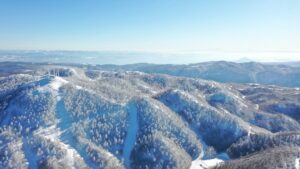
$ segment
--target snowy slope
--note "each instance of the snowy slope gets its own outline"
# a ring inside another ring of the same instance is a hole
[[[216,158],[214,159],[204,160],[198,159],[194,160],[191,165],[190,169],[211,169],[219,165],[222,165],[223,162],[224,161]]]
[[[276,161],[276,165],[287,165],[282,160],[293,161],[293,166],[297,165],[296,155],[300,145],[299,102],[300,96],[297,88],[286,88],[253,84],[223,84],[211,81],[188,78],[128,71],[121,72],[101,71],[73,66],[51,65],[35,67],[27,74],[14,74],[0,79],[0,168],[134,168],[189,168],[193,169],[235,166],[240,166],[241,162],[248,165],[244,156],[249,155],[250,160],[259,161],[261,155],[269,154],[272,162]],[[268,155],[264,159],[268,166]],[[283,158],[277,160],[278,154]]]

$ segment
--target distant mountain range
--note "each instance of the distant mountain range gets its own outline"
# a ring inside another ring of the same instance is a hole
[[[91,65],[69,64],[62,64],[65,65],[71,65],[83,68],[87,68],[93,70],[100,70],[121,72],[128,71],[138,71],[151,74],[165,74],[174,76],[194,78],[212,80],[219,82],[226,83],[255,83],[269,85],[276,85],[286,87],[300,87],[300,66],[299,62],[275,63],[264,63],[250,62],[242,63],[219,61],[214,62],[205,62],[196,64],[178,65],[162,65],[142,63],[138,64],[120,65]],[[14,70],[10,70],[16,72],[20,68],[28,66],[28,64],[24,65],[20,62],[16,66],[15,62],[2,62],[1,65],[11,65],[11,69],[16,69]],[[1,70],[0,75],[5,74],[6,70]],[[51,66],[51,63],[47,64]]]
[[[265,64],[254,62],[238,63],[232,62],[218,61],[216,62],[206,62],[197,64],[181,65],[166,65],[144,64],[137,64],[117,66],[115,65],[102,65],[96,66],[99,70],[120,71],[139,71],[147,73],[153,73],[166,74],[174,76],[186,77],[203,79],[229,83],[255,83],[271,85],[276,85],[288,87],[300,87],[300,66],[296,63],[282,63]]]
[[[163,169],[167,168],[188,169],[220,168],[218,169],[241,168],[257,169],[262,168],[298,168],[300,155],[300,92],[299,88],[280,87],[275,85],[296,86],[300,83],[296,78],[299,68],[285,65],[268,65],[256,63],[245,63],[215,62],[187,65],[162,65],[140,64],[119,66],[111,65],[94,66],[86,65],[48,64],[7,62],[1,62],[0,70],[0,168],[103,168],[107,169],[116,168],[148,168]],[[261,84],[243,84],[248,82]],[[287,83],[289,78],[293,85]],[[277,84],[271,86],[262,84]],[[215,81],[226,82],[231,83],[220,83]],[[202,79],[211,79],[216,81],[206,80]]]

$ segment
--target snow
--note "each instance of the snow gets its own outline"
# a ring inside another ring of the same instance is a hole
[[[56,123],[46,128],[41,128],[34,132],[35,135],[38,135],[45,138],[45,139],[49,140],[57,145],[61,148],[65,150],[66,150],[66,154],[65,158],[60,160],[65,160],[73,169],[75,165],[75,157],[81,159],[83,159],[82,158],[76,150],[69,145],[64,143],[60,138],[64,131],[61,130],[63,125],[60,124],[63,124],[59,121],[56,122]],[[63,85],[68,83],[68,81],[60,77],[54,76],[56,77],[52,78],[48,84],[39,88],[38,91],[43,92],[48,91],[46,92],[51,92],[56,96],[57,104],[57,110],[55,111],[63,111],[64,112],[57,112],[59,113],[63,113],[63,114],[67,113],[62,110],[65,110],[61,107],[63,106],[60,95],[59,90]],[[61,117],[64,115],[60,115],[61,120],[65,122],[62,123],[66,123],[64,118]]]
[[[197,159],[193,161],[192,160],[192,164],[190,168],[191,169],[209,169],[213,168],[218,165],[219,165],[225,161],[222,160],[217,158],[205,160],[203,160],[199,158]]]
[[[159,92],[157,91],[153,88],[151,88],[148,86],[144,84],[139,84],[141,83],[137,84],[139,88],[140,87],[143,91],[144,90],[150,93],[155,95],[156,94]],[[140,91],[138,89],[135,90]]]
[[[258,110],[260,109],[258,108],[260,108],[258,104],[255,104],[255,109]]]
[[[250,138],[251,134],[255,134],[252,132],[252,126],[249,126],[247,137]]]
[[[58,91],[61,86],[68,83],[69,82],[64,79],[60,77],[56,77],[58,76],[54,77],[54,78],[49,85],[51,88],[57,91]]]
[[[248,105],[244,103],[242,99],[237,95],[233,94],[231,94],[232,97],[236,99],[239,104],[243,107],[248,108]],[[242,98],[244,99],[243,95]]]
[[[61,77],[53,76],[55,77],[51,76],[49,76],[42,78],[39,82],[41,87],[40,87],[37,89],[38,91],[43,93],[44,92],[58,92],[59,88],[68,83],[69,83],[69,82]]]
[[[95,92],[95,91],[92,90],[78,85],[75,85],[75,87],[77,90],[81,90],[89,92],[89,93],[97,95],[102,98],[102,99],[112,103],[117,103],[115,104],[124,105],[122,106],[126,105],[126,102],[117,102],[116,100],[105,97],[103,97]]]
[[[84,87],[78,85],[74,86],[76,87],[76,89],[80,90]]]
[[[24,154],[27,160],[27,162],[26,162],[28,166],[28,168],[32,168],[34,169],[38,168],[38,163],[37,161],[39,158],[36,153],[33,152],[27,142],[28,140],[26,141],[22,141],[24,142],[23,151],[24,149]]]
[[[79,77],[74,77],[74,79],[70,77],[65,78],[52,76],[37,77],[39,81],[33,84],[41,91],[52,93],[54,95],[49,95],[50,97],[54,96],[56,98],[55,102],[56,106],[56,114],[55,114],[57,121],[50,126],[45,126],[36,131],[35,134],[45,139],[62,148],[66,153],[66,157],[62,157],[70,166],[74,166],[78,158],[85,157],[86,152],[82,153],[81,151],[83,148],[76,145],[76,141],[73,137],[73,133],[69,131],[74,122],[78,123],[65,108],[64,101],[60,99],[63,95],[63,91],[61,89],[65,84],[72,83],[72,87],[73,87],[79,90],[84,90],[90,92],[87,94],[93,94],[97,95],[97,98],[106,97],[109,99],[106,95],[102,96],[102,93],[91,89],[93,89],[95,84],[85,84],[86,81],[81,81],[77,86],[75,82],[79,82]],[[153,99],[146,104],[153,104],[154,109],[162,109],[163,113],[166,109],[166,117],[172,117],[173,112],[169,111],[169,107],[175,113],[180,111],[174,111],[181,106],[190,106],[193,111],[195,105],[199,106],[200,111],[204,108],[210,110],[222,115],[221,117],[227,117],[227,114],[235,116],[220,106],[220,108],[214,106],[207,103],[207,100],[201,100],[208,96],[208,94],[198,91],[192,93],[180,86],[179,89],[173,90],[172,86],[173,84],[164,88],[154,87],[143,82],[137,83],[140,81],[134,81],[138,86],[148,91],[152,88],[160,92],[171,91],[179,93],[178,100],[178,104],[174,104],[174,109],[169,105],[163,105],[156,97],[150,98]],[[133,105],[127,107],[128,115],[127,119],[128,123],[126,135],[124,139],[124,147],[121,155],[117,154],[117,158],[121,158],[126,166],[126,168],[130,168],[130,157],[136,142],[136,137],[139,127],[138,120],[138,116],[136,111],[136,107]],[[222,162],[226,160],[219,156],[217,156],[212,159],[207,159],[204,155],[205,151],[201,151],[202,154],[198,153],[199,158],[195,160],[195,156],[193,156],[193,161],[190,169],[210,168],[222,163]],[[245,104],[245,108],[249,102],[244,101],[245,97],[238,93],[239,92],[234,93],[235,89],[229,92],[224,90],[224,96],[235,101],[231,104],[237,105],[241,105]],[[197,127],[189,124],[185,124],[191,126],[187,127],[199,137],[197,141],[201,142],[203,149],[205,150],[207,146],[201,137],[201,133],[196,133]],[[241,128],[243,127],[247,132],[246,127],[249,127],[248,132],[248,137],[256,132],[257,132],[255,126],[248,126],[246,122],[241,124]],[[132,93],[136,94],[147,95],[142,97],[153,97],[148,92],[142,91],[139,93]],[[171,100],[178,95],[170,94],[175,97],[169,97],[171,102],[175,101],[178,99]],[[254,105],[251,103],[250,105],[259,110],[259,105]],[[115,157],[114,155],[107,151],[107,155],[111,157]],[[212,114],[206,118],[211,121]],[[299,165],[299,161],[295,161],[295,165]],[[119,104],[116,99],[110,102],[115,102]],[[184,88],[190,89],[189,86],[184,86]],[[227,113],[223,115],[222,110]],[[105,83],[104,80],[98,83]],[[113,90],[111,95],[115,94]],[[124,110],[125,106],[121,108]],[[5,118],[3,122],[7,121]],[[184,118],[182,121],[186,122]],[[30,162],[32,165],[34,162]],[[107,84],[102,85],[106,86]]]
[[[57,145],[61,148],[65,150],[66,150],[65,160],[69,165],[70,167],[71,165],[73,169],[75,165],[75,161],[74,157],[81,158],[81,157],[77,151],[61,141],[60,138],[59,138],[62,133],[59,128],[58,129],[56,125],[53,125],[47,128],[42,128],[33,133],[36,135],[38,135],[45,138],[45,139],[49,140]],[[60,159],[63,160],[65,159]]]
[[[203,161],[205,165],[206,164],[208,167],[209,168],[211,168],[216,166],[223,162],[224,161],[216,158],[215,159],[205,160]]]
[[[138,130],[138,126],[137,111],[135,106],[131,105],[129,105],[128,109],[129,117],[129,121],[128,119],[129,126],[127,130],[127,135],[124,143],[123,156],[126,168],[130,168],[130,157],[132,150],[134,147],[136,141],[136,137]]]
[[[295,161],[295,167],[296,169],[300,169],[300,158],[296,158]]]
[[[69,68],[69,69],[74,75],[78,75],[78,72],[73,68]]]
[[[55,126],[57,125],[52,125],[52,126],[45,128],[41,128],[35,131],[34,134],[34,135],[38,135],[42,136],[51,141],[53,141],[57,140],[57,138],[61,135],[61,131]]]
[[[179,92],[181,94],[185,97],[189,99],[190,100],[195,103],[200,104],[198,100],[194,97],[180,90],[174,90],[175,92]]]
[[[216,156],[217,158],[222,160],[225,161],[230,160],[230,158],[228,154],[224,152],[220,153]]]

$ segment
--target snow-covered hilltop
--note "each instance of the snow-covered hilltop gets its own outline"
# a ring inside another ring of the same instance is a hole
[[[7,71],[13,67],[3,64],[1,69],[6,71],[0,74],[0,168],[128,168],[153,168],[157,169],[170,168],[186,169],[219,168],[267,168],[297,168],[300,156],[300,93],[298,88],[289,88],[251,84],[224,84],[212,81],[158,74],[150,74],[133,71],[104,71],[94,67],[78,65],[23,64],[17,66],[19,70]]]

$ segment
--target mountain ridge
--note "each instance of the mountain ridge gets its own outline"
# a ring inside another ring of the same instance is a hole
[[[300,94],[298,88],[291,88],[254,84],[244,84],[222,83],[194,78],[179,77],[162,74],[151,74],[133,71],[113,71],[90,69],[84,67],[59,65],[27,65],[23,63],[19,72],[12,72],[8,75],[0,76],[0,141],[2,145],[0,153],[0,167],[5,168],[125,168],[188,168],[192,167],[203,168],[214,161],[213,167],[221,167],[248,165],[247,163],[242,164],[245,155],[254,156],[256,161],[261,154],[274,152],[272,159],[278,159],[277,165],[287,165],[284,159],[297,157],[292,147],[299,147],[299,136],[300,126],[298,113]],[[274,107],[275,103],[280,103],[281,107]],[[222,155],[229,156],[225,159],[220,159]],[[266,162],[267,167],[274,165]],[[286,149],[288,153],[281,153]]]

